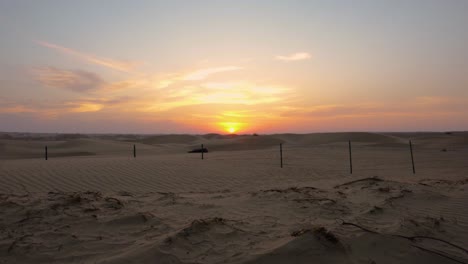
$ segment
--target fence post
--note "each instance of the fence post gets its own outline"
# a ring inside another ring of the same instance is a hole
[[[350,173],[351,175],[353,171],[352,162],[352,151],[351,146],[351,142],[349,139],[348,144],[349,142],[348,146],[349,144],[349,155],[350,169]]]
[[[45,160],[48,160],[48,148],[49,147],[45,146]]]
[[[204,146],[205,145],[201,144],[201,158],[203,161],[204,157]]]
[[[136,157],[136,146],[134,143],[133,148],[133,155],[135,159]]]
[[[411,156],[412,166],[413,174],[415,174],[415,167],[413,154],[412,143],[410,139],[409,141],[410,150]]]
[[[280,167],[283,168],[283,162],[282,147],[282,143],[280,143]]]

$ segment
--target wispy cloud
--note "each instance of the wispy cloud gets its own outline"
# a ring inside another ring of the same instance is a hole
[[[41,102],[9,101],[0,99],[0,114],[22,114],[29,113],[41,118],[52,119],[58,118],[61,116],[65,116],[69,114],[77,114],[84,113],[99,112],[107,109],[111,111],[117,109],[123,114],[126,110],[127,105],[142,103],[137,100],[135,103],[135,98],[124,96],[109,98],[80,98],[71,100],[42,103]]]
[[[35,112],[35,109],[24,105],[12,105],[14,106],[10,106],[0,107],[0,113],[28,113]]]
[[[169,86],[178,88],[182,83],[185,88],[188,83],[198,85],[203,81],[214,75],[219,73],[239,70],[244,68],[237,66],[223,66],[219,67],[206,68],[189,71],[161,75],[159,74],[137,75],[117,81],[109,82],[103,79],[99,74],[92,72],[82,70],[66,69],[54,67],[35,67],[31,69],[34,77],[44,86],[65,89],[76,92],[85,93],[97,91],[112,91],[123,90],[131,88],[144,89],[149,87],[159,89],[169,88]]]
[[[220,73],[227,72],[242,70],[244,67],[236,66],[221,66],[217,67],[214,67],[198,69],[186,72],[181,72],[169,74],[158,78],[154,78],[157,80],[150,80],[150,83],[156,84],[155,87],[158,88],[166,88],[179,82],[184,81],[188,81],[192,82],[197,81],[202,81],[209,78],[213,75]]]
[[[468,102],[468,98],[442,97],[416,97],[405,101],[391,102],[380,101],[354,104],[336,104],[309,106],[305,107],[297,106],[288,106],[283,109],[282,115],[286,117],[296,117],[318,119],[347,118],[374,117],[403,116],[425,116],[448,115],[455,115],[458,113],[462,113],[464,108]]]
[[[223,66],[225,67],[220,67],[208,68],[196,70],[185,75],[181,78],[182,80],[189,81],[203,80],[210,76],[214,74],[223,72],[241,70],[242,68],[243,67],[233,66]]]
[[[41,68],[35,68],[33,71],[40,82],[45,86],[65,89],[77,92],[86,92],[91,90],[95,90],[102,87],[105,83],[97,74],[90,72],[79,70],[70,70],[60,69],[53,67],[45,67]]]
[[[71,107],[67,109],[71,112],[79,113],[88,112],[96,112],[101,110],[104,106],[103,104],[91,103],[83,102],[85,103],[81,103],[77,104],[75,103],[68,105]]]
[[[41,46],[56,50],[62,53],[76,57],[89,63],[96,64],[108,68],[116,70],[125,72],[129,72],[139,64],[135,62],[133,62],[116,60],[107,58],[100,57],[95,55],[88,54],[69,48],[61,46],[51,43],[43,41],[35,41]]]
[[[297,52],[299,53],[295,53],[288,55],[279,55],[275,57],[276,60],[287,61],[295,61],[306,60],[311,58],[311,56],[309,53],[305,52]]]
[[[210,82],[193,85],[176,86],[165,89],[163,93],[158,94],[157,101],[147,107],[144,111],[155,112],[184,106],[206,104],[244,105],[257,105],[283,101],[288,98],[291,91],[290,88],[277,85],[267,85],[244,81],[242,82]]]
[[[117,110],[121,112],[125,112],[126,106],[133,103],[142,104],[141,100],[138,100],[133,97],[125,96],[119,96],[112,98],[88,98],[78,99],[73,101],[69,101],[64,103],[60,106],[65,112],[77,113],[92,112],[96,112],[107,109],[112,111]]]

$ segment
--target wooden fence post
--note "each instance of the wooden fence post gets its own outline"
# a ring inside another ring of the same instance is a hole
[[[413,174],[415,174],[415,167],[413,154],[412,143],[410,139],[409,141],[410,150],[411,156],[412,166]]]
[[[351,147],[351,143],[350,139],[348,143],[349,147],[349,157],[350,169],[350,173],[351,175],[353,171],[352,162],[352,151]]]
[[[282,147],[282,143],[280,143],[280,167],[283,168],[283,162]]]

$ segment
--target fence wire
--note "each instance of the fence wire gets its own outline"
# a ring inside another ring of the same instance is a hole
[[[138,143],[108,141],[95,145],[87,140],[82,144],[63,142],[40,142],[34,141],[21,144],[3,144],[3,160],[26,158],[31,159],[58,159],[66,157],[70,159],[77,158],[127,157],[131,159],[146,158],[144,159],[165,160],[168,156],[172,159],[189,160],[201,159],[201,153],[186,153],[191,149],[184,145],[171,144],[149,145]],[[323,145],[282,144],[282,162],[283,168],[291,168],[312,169],[322,172],[350,172],[350,159],[348,142]],[[383,146],[352,142],[351,148],[352,158],[352,173],[363,172],[368,172],[412,170],[411,155],[409,145],[391,146],[387,147]],[[236,145],[219,147],[204,143],[204,147],[208,149],[208,153],[203,153],[205,162],[213,162],[236,166],[263,165],[267,167],[280,167],[281,163],[280,157],[280,146],[267,145],[263,146]],[[463,147],[453,148],[444,148],[413,145],[414,159],[416,172],[421,171],[436,170],[461,169],[466,172],[468,168],[468,162],[464,162],[463,157],[468,157],[468,149]]]

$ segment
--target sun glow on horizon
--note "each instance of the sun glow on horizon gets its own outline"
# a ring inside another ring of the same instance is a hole
[[[223,130],[229,132],[227,133],[232,134],[238,132],[243,125],[242,123],[236,122],[223,122],[218,124],[223,127]]]

